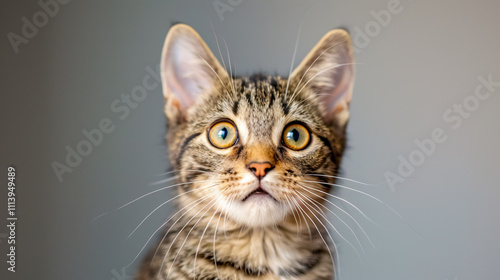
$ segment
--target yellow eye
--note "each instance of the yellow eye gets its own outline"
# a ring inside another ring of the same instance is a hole
[[[300,124],[291,124],[286,127],[283,133],[283,141],[285,145],[289,148],[293,150],[300,150],[305,148],[309,144],[310,140],[310,134],[307,128]]]
[[[212,145],[218,148],[228,148],[232,146],[236,143],[237,137],[237,131],[234,125],[227,121],[223,121],[215,124],[209,129],[208,136],[209,140]]]

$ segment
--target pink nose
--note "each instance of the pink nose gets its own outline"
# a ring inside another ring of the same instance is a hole
[[[274,168],[269,162],[252,162],[248,167],[254,174],[254,175],[260,179],[264,177],[268,172]]]

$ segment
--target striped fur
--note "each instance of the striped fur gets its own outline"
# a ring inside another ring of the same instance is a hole
[[[178,200],[179,211],[165,228],[165,235],[144,261],[137,275],[140,280],[182,279],[332,279],[334,273],[333,252],[328,241],[323,214],[325,200],[330,188],[326,183],[335,183],[334,177],[320,177],[306,174],[337,175],[345,145],[346,111],[351,96],[353,68],[351,64],[344,69],[335,67],[322,71],[332,65],[347,64],[340,60],[352,61],[352,54],[348,35],[342,30],[327,34],[289,78],[258,75],[233,79],[220,65],[194,30],[184,25],[175,25],[169,33],[165,45],[162,69],[168,126],[167,139],[171,164],[180,176],[178,191],[181,195]],[[213,123],[225,118],[234,123],[238,131],[238,142],[230,148],[220,149],[211,145],[206,134]],[[311,142],[305,149],[298,151],[287,149],[281,141],[283,130],[290,122],[300,122],[310,130]],[[262,199],[244,200],[259,184],[259,180],[247,167],[252,161],[267,161],[274,167],[261,181],[271,196]],[[182,65],[177,65],[178,61],[188,61]],[[334,44],[339,44],[338,48],[329,48]],[[194,61],[198,57],[204,61]]]

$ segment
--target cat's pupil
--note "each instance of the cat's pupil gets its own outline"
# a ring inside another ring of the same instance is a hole
[[[220,138],[221,137],[224,141],[225,140],[228,134],[228,132],[227,128],[224,127],[224,128],[220,130],[218,134]]]
[[[299,140],[300,134],[296,129],[291,130],[293,131],[288,132],[288,136],[287,138],[289,139],[293,139],[296,143]]]

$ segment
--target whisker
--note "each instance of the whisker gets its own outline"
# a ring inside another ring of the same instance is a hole
[[[145,197],[157,192],[167,189],[179,186],[195,183],[209,182],[213,182],[222,181],[220,180],[202,180],[200,181],[196,181],[180,183],[169,186],[168,186],[152,191],[137,198],[117,208],[116,210],[119,210]]]
[[[211,196],[213,194],[208,194],[190,203],[184,207],[183,208],[183,209],[190,205],[191,204],[199,200],[201,200],[199,202],[194,205],[177,219],[169,228],[163,236],[156,249],[152,259],[151,264],[156,257],[156,256],[160,248],[168,234],[177,223],[178,222],[187,214],[198,205],[200,204]],[[182,209],[175,214],[166,222],[162,225],[162,227],[166,224],[179,213],[180,213]]]
[[[181,170],[172,170],[158,174],[154,175],[157,176],[163,176],[173,173],[177,172],[181,172]]]
[[[310,176],[327,177],[332,178],[339,179],[356,183],[367,186],[375,186],[379,184],[374,184],[366,183],[359,181],[344,177],[338,176],[327,175],[319,174],[304,174]]]
[[[344,237],[326,217],[324,212],[322,213],[316,209],[322,210],[318,206],[314,204],[312,205],[304,201],[304,203],[306,203],[322,217],[333,229],[342,239],[352,247],[361,260],[361,256],[360,256],[358,251],[354,245]],[[300,195],[312,203],[314,203],[314,201],[301,193],[296,191],[296,193]],[[366,258],[366,255],[361,245],[361,243],[359,243],[360,246]],[[331,237],[332,241],[334,240]]]
[[[296,226],[297,228],[298,226],[297,233],[297,237],[300,235],[298,234],[302,232],[302,221],[300,221],[300,226],[295,214],[295,211],[290,202],[289,197],[286,193],[285,195],[285,199],[289,206],[292,212]]]
[[[216,253],[215,247],[216,241],[216,236],[219,224],[222,214],[225,210],[228,204],[226,204],[223,206],[223,210],[220,212],[216,227],[215,227],[213,243],[213,247],[214,263],[217,275],[220,279],[219,270],[218,272]],[[229,198],[229,202],[233,198],[233,194]]]
[[[168,277],[172,269],[179,254],[186,242],[189,236],[192,231],[196,226],[199,222],[210,209],[215,205],[217,201],[213,202],[214,200],[219,199],[220,199],[220,197],[216,197],[209,203],[213,203],[212,204],[203,214],[191,228],[186,236],[186,237],[181,245],[181,246],[177,252],[177,253],[173,260],[166,277],[167,279],[170,277]],[[161,268],[160,266],[160,271],[162,270],[163,262]],[[165,259],[168,254],[168,251],[164,259],[165,261]],[[181,228],[181,233],[184,228],[184,226],[182,230]],[[185,224],[187,225],[190,221],[187,221],[189,222]],[[196,216],[199,212],[195,215]],[[175,238],[174,241],[172,242],[175,242]]]
[[[193,209],[194,207],[202,202],[210,196],[210,194],[208,194],[190,203],[181,209],[173,215],[165,222],[153,232],[153,233],[148,239],[134,259],[124,268],[127,268],[133,264],[138,258],[139,256],[149,243],[156,233],[160,230],[171,220],[178,214],[183,210],[189,206],[197,201],[200,201],[190,209],[189,210]],[[155,258],[159,248],[160,247],[169,231],[177,222],[179,220],[186,214],[190,211],[186,211],[170,228],[164,236],[164,237],[159,244],[154,254],[151,262],[153,262],[154,258]]]
[[[222,80],[218,74],[213,68],[203,57],[199,56],[197,57],[206,63],[205,64],[209,67],[219,80],[223,86],[227,89],[226,85]],[[231,90],[230,88],[229,90]]]
[[[178,175],[165,179],[155,182],[149,183],[148,186],[152,186],[161,184],[175,180],[180,178],[181,176],[182,175]]]
[[[314,188],[308,186],[302,185],[303,187],[307,188],[312,189],[319,192],[336,199],[343,201],[348,204],[355,209],[369,221],[374,224],[376,225],[380,225],[374,221],[369,217],[360,209],[352,203],[343,198],[331,194]],[[306,182],[316,183],[320,183],[322,182],[308,181],[303,181]]]
[[[331,213],[343,224],[347,227],[352,234],[356,240],[356,241],[361,249],[361,252],[362,250],[364,256],[367,257],[366,252],[362,244],[357,235],[351,227],[334,212],[324,205],[318,202],[316,202],[316,205],[321,206],[322,206]]]
[[[224,229],[225,227],[224,236],[227,240],[227,229],[226,231],[227,227],[226,225],[227,215],[228,211],[226,211],[224,217]],[[229,201],[228,206],[228,210],[231,205],[232,207],[232,205],[236,199],[236,198],[235,194],[232,199]]]
[[[304,181],[306,182],[324,184],[334,186],[342,188],[356,192],[364,195],[373,199],[382,204],[392,211],[394,213],[400,218],[404,221],[406,222],[405,220],[399,213],[386,203],[372,195],[362,191],[342,185],[329,183],[316,181]]]
[[[299,212],[302,216],[304,220],[304,222],[308,222],[307,221],[307,220],[302,212],[302,210],[300,206],[296,200],[292,197],[292,202],[296,205]],[[309,239],[312,240],[312,235],[309,225],[306,223],[306,227],[308,230],[309,235]]]
[[[222,35],[219,35],[223,40],[225,44],[226,50],[228,57],[228,62],[230,70],[229,73],[229,78],[232,92],[235,93],[235,90],[233,82],[232,75],[231,63],[228,50],[226,41],[225,40]],[[217,48],[225,70],[227,73],[227,68],[225,63],[224,58],[221,52],[220,45],[218,39],[218,37],[215,31],[215,29],[213,25],[213,23],[210,19],[211,26],[216,40]]]
[[[233,73],[231,63],[230,54],[229,56],[228,46],[226,42],[226,41],[222,35],[220,35],[225,45],[227,55],[228,59],[228,62],[230,70],[230,79],[232,87],[233,93],[235,93],[236,95],[234,84],[233,77]]]
[[[316,216],[311,210],[314,210],[329,223],[338,235],[344,239],[354,250],[358,255],[360,258],[359,253],[353,244],[351,243],[340,234],[336,229],[326,218],[326,217],[308,203],[305,200],[301,199],[301,200],[305,205],[305,206],[316,219],[323,227],[327,233],[331,240],[334,245],[335,243],[335,242],[328,229],[321,221],[321,219]],[[296,194],[297,192],[300,196],[300,193],[296,191]],[[302,194],[303,197],[307,197],[305,196]],[[298,197],[299,199],[301,198],[299,197]]]
[[[149,186],[151,186],[161,184],[177,179],[181,177],[181,175],[179,174],[172,177],[155,182],[150,183]],[[211,173],[210,171],[200,170],[182,170],[182,172],[187,172],[204,173]],[[181,172],[180,170],[179,172]],[[168,171],[167,173],[169,173]]]
[[[158,272],[158,276],[162,270],[166,259],[173,245],[186,226],[204,209],[211,203],[217,199],[217,197],[215,197],[198,211],[194,216],[189,219],[177,234],[174,239],[171,243],[165,255],[164,256],[162,263]],[[169,233],[167,231],[167,233],[164,237]],[[163,238],[162,241],[160,244],[163,243]],[[156,254],[158,252],[155,252],[155,256]],[[170,231],[170,230],[172,227],[168,230]]]
[[[311,81],[319,75],[326,71],[339,67],[345,66],[348,65],[355,65],[360,63],[346,63],[342,64],[339,64],[325,68],[326,69],[323,69],[310,78],[302,87],[297,93],[298,96],[302,90],[307,86],[310,81]]]
[[[219,43],[217,34],[216,34],[214,26],[212,21],[210,19],[210,22],[216,43],[220,58],[221,58],[223,65],[225,71],[227,72],[227,67],[226,67],[224,59],[221,52]]]
[[[294,97],[299,86],[303,79],[311,68],[324,53],[333,47],[335,47],[343,43],[345,43],[345,41],[342,41],[329,47],[322,52],[321,53],[311,64],[306,70],[303,74],[301,78],[297,84],[291,98],[292,101]]]
[[[220,209],[221,205],[219,205],[210,219],[207,224],[200,238],[200,240],[196,250],[194,263],[193,274],[194,274],[193,279],[197,278],[196,277],[196,263],[198,254],[202,240],[212,220],[217,213],[218,210]]]
[[[214,187],[218,185],[217,184],[213,184],[213,185],[204,186],[199,188],[193,189],[182,193],[164,202],[157,207],[148,214],[135,228],[127,237],[126,240],[128,240],[139,227],[156,211],[163,206],[169,202],[182,196],[192,192],[197,191],[204,189],[209,189]]]
[[[293,54],[292,59],[291,66],[290,64],[290,69],[287,81],[286,89],[285,94],[285,99],[286,99],[289,86],[290,78],[291,72],[292,74],[294,64],[295,62],[296,54],[298,47],[302,26],[302,21],[299,25],[299,30],[298,28],[297,36],[296,40]]]
[[[331,258],[332,262],[334,265],[335,267],[336,261],[335,263],[333,255],[331,252],[330,247],[323,237],[319,229],[316,224],[309,215],[302,210],[312,223],[316,229],[320,237],[325,245]],[[336,247],[335,242],[332,240],[333,244],[336,249]],[[328,233],[328,231],[325,226],[325,231],[326,229]],[[336,254],[337,254],[337,250],[335,249]],[[338,255],[337,258],[339,261]],[[310,209],[306,206],[306,208]],[[299,198],[300,200],[300,197],[296,197]],[[303,201],[302,198],[301,201]]]
[[[162,173],[154,175],[156,176],[164,176],[172,173],[179,172],[208,172],[210,171],[202,170],[172,170],[170,171],[169,171]]]
[[[104,213],[103,213],[97,216],[91,220],[91,224],[92,223],[97,220],[106,215],[110,213],[109,211]]]
[[[202,181],[196,181],[181,183],[176,184],[169,186],[164,187],[150,192],[139,197],[115,209],[101,214],[91,220],[91,223],[96,221],[104,216],[119,210],[143,198],[150,195],[163,190],[183,185],[201,182],[220,181],[222,180],[204,180]]]
[[[345,214],[353,220],[363,233],[369,242],[376,251],[377,249],[363,228],[355,218],[343,209],[329,200],[319,195],[309,191],[307,189],[303,189],[314,195],[324,200],[328,203],[332,205],[339,210]],[[306,187],[306,186],[299,184],[298,185],[302,187]],[[333,213],[331,210],[330,210],[325,206],[329,211]]]
[[[354,231],[347,223],[331,210],[326,206],[320,203],[316,202],[317,204],[323,207],[336,217],[336,218],[348,228],[355,238],[360,247],[362,251],[364,256],[367,257],[366,252],[362,244]]]

